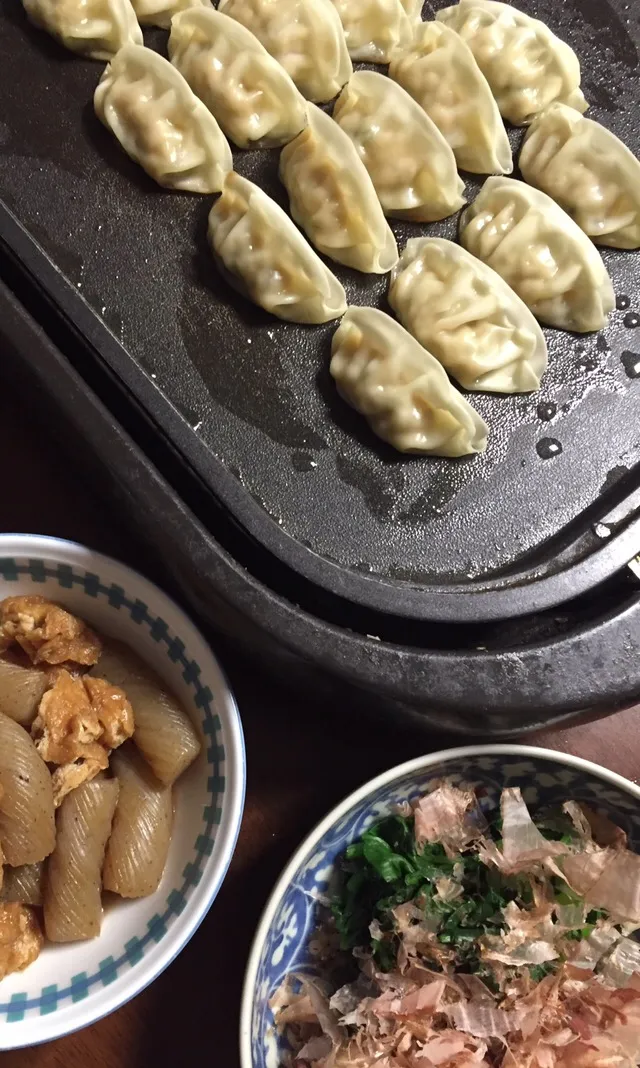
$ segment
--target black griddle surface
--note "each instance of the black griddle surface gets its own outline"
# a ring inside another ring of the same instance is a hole
[[[250,532],[286,560],[292,548],[299,566],[306,556],[315,579],[330,586],[340,566],[346,575],[374,575],[414,586],[491,579],[540,555],[593,508],[640,461],[640,379],[631,376],[640,344],[640,254],[601,250],[620,304],[604,333],[582,337],[545,329],[551,361],[541,390],[535,395],[505,397],[477,394],[470,398],[491,429],[487,454],[458,460],[402,457],[373,437],[364,421],[339,399],[328,374],[330,339],[336,324],[308,328],[282,323],[237,297],[218,275],[206,245],[206,219],[213,199],[164,192],[125,156],[94,115],[91,98],[104,65],[78,59],[29,26],[17,0],[2,0],[0,19],[0,196],[60,272],[110,330],[124,350],[116,368],[166,431],[162,416],[165,397],[182,418],[180,434],[172,434],[182,452]],[[520,8],[545,20],[579,55],[590,116],[604,123],[636,152],[640,149],[638,55],[640,12],[621,0],[521,0]],[[235,167],[287,207],[277,175],[278,151],[234,152]],[[332,264],[352,303],[386,307],[387,278],[360,275]],[[410,236],[426,233],[454,238],[456,218],[432,226],[392,223],[400,248]],[[146,42],[164,52],[167,34],[145,31]],[[467,199],[473,199],[481,183],[467,175]],[[513,130],[511,143],[518,146],[524,132]],[[425,18],[442,5],[425,4]]]

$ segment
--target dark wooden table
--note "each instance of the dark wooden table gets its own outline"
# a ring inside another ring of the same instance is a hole
[[[237,1068],[237,1032],[242,976],[254,928],[276,875],[302,837],[333,804],[368,778],[398,762],[442,747],[441,738],[416,730],[373,727],[364,739],[361,724],[350,721],[348,706],[328,708],[295,698],[238,655],[226,654],[224,662],[237,696],[246,734],[248,769],[247,803],[239,843],[227,878],[207,919],[181,955],[153,985],[122,1009],[85,1031],[34,1049],[1,1054],[3,1068],[181,1068],[185,1062],[217,1068]],[[26,400],[3,390],[0,400],[0,429],[4,441],[3,490],[0,496],[0,531],[50,534],[79,540],[145,570],[145,553],[136,540],[102,504],[98,488],[86,486],[42,425],[34,425]],[[530,735],[527,741],[586,757],[637,781],[640,774],[640,706],[607,719]]]

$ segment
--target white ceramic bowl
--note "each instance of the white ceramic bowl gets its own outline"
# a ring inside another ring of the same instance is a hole
[[[90,1024],[119,1007],[146,987],[176,956],[196,930],[218,893],[233,853],[242,815],[245,784],[244,746],[238,710],[218,662],[201,634],[174,602],[151,583],[126,566],[78,544],[47,537],[0,534],[0,598],[16,594],[42,594],[64,605],[106,634],[122,639],[153,667],[180,700],[200,732],[204,749],[176,786],[175,825],[167,866],[159,890],[149,898],[115,904],[106,911],[100,937],[88,942],[45,947],[39,959],[23,972],[12,974],[0,982],[0,1050],[14,1049],[59,1037]]]
[[[640,788],[624,778],[585,760],[541,748],[508,744],[466,747],[437,752],[395,767],[362,786],[332,810],[306,838],[284,870],[266,906],[255,937],[245,977],[240,1026],[241,1068],[280,1068],[285,1050],[275,1032],[268,1001],[288,973],[315,970],[314,960],[308,951],[309,938],[316,925],[318,900],[328,893],[335,861],[364,830],[397,804],[423,793],[431,781],[445,777],[483,787],[483,804],[496,806],[503,786],[520,786],[526,803],[534,807],[576,798],[606,812],[628,832],[631,847],[640,852]]]

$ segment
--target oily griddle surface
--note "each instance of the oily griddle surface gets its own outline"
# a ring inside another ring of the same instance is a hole
[[[417,583],[489,575],[513,565],[572,522],[640,458],[640,381],[627,374],[640,347],[640,254],[602,250],[620,305],[605,333],[581,337],[546,329],[551,365],[536,395],[506,397],[478,394],[470,398],[491,428],[487,454],[458,460],[404,457],[384,445],[337,395],[327,370],[333,324],[310,328],[280,322],[235,295],[218,275],[206,245],[206,220],[212,199],[163,191],[127,158],[93,114],[92,95],[103,65],[75,57],[29,26],[17,0],[3,0],[0,16],[0,196],[192,429],[180,440],[183,451],[207,449],[236,478],[271,534],[283,532],[319,556],[353,570]],[[579,53],[591,117],[601,121],[638,153],[640,17],[629,3],[613,0],[522,0],[519,7],[544,20]],[[235,167],[287,207],[277,175],[278,151],[234,152]],[[332,264],[352,303],[386,307],[386,277],[360,275]],[[408,237],[426,233],[454,238],[456,218],[432,226],[392,223],[400,248]],[[147,43],[164,52],[167,34],[144,31]],[[481,183],[467,175],[467,199],[473,199]],[[512,130],[512,145],[519,145],[524,132]],[[442,5],[425,4],[425,18]]]

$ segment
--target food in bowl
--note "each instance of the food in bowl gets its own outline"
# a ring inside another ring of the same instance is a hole
[[[101,933],[103,889],[125,898],[141,898],[156,892],[162,877],[170,844],[173,816],[172,786],[200,752],[201,742],[186,712],[150,669],[123,645],[102,639],[83,620],[42,596],[17,596],[0,602],[0,979],[36,960],[44,943],[82,941]]]
[[[351,842],[337,862],[337,882],[327,900],[328,917],[312,941],[320,976],[297,971],[286,978],[271,1001],[277,1029],[286,1039],[280,1063],[302,1068],[470,1068],[477,1065],[511,1068],[592,1068],[634,1066],[640,1057],[640,944],[632,935],[640,923],[640,857],[628,847],[623,829],[581,801],[540,808],[533,819],[518,787],[503,788],[498,811],[477,792],[445,780],[417,799],[391,810]]]

